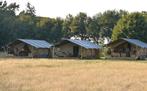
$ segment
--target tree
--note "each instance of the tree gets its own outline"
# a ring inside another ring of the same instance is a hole
[[[61,40],[61,39],[63,36],[62,32],[63,20],[62,19],[58,17],[58,19],[57,17],[54,21],[54,24],[50,31],[50,34],[48,35],[52,41],[53,42],[55,43],[56,42],[60,40]]]
[[[15,3],[11,3],[7,8],[9,10],[13,11],[14,12],[18,10],[19,9],[19,5]]]
[[[100,28],[99,29],[99,37],[102,39],[107,38],[109,40],[111,38],[112,32],[113,29],[116,24],[121,17],[127,14],[127,11],[119,10],[120,11],[112,10],[113,11],[107,10],[109,11],[105,11],[104,13],[98,13],[98,14],[94,16],[94,19],[97,21]]]
[[[87,27],[87,34],[89,38],[89,40],[91,40],[97,43],[99,42],[100,34],[99,36],[100,31],[100,27],[98,23],[100,22],[94,17],[92,18],[88,17],[87,24],[88,22]]]
[[[28,14],[32,16],[35,16],[35,12],[36,12],[34,5],[33,7],[28,1],[27,5],[26,14]]]
[[[112,35],[112,40],[116,40],[120,38],[133,38],[138,39],[144,41],[146,41],[147,43],[147,35],[146,37],[147,33],[147,17],[146,19],[147,14],[143,13],[138,13],[138,12],[136,13],[132,13],[124,16],[120,19],[115,27],[114,27]]]
[[[85,39],[86,39],[85,35],[86,37],[86,33],[87,25],[86,27],[87,23],[87,15],[84,13],[80,12],[74,19],[72,22],[71,27],[71,31],[74,32],[74,35],[81,38],[82,40]]]
[[[3,46],[9,42],[13,39],[12,33],[14,33],[13,30],[14,29],[15,29],[16,20],[16,16],[15,11],[18,10],[19,7],[20,6],[15,3],[12,3],[8,5],[6,1],[2,2],[1,0],[0,5],[0,47]]]
[[[35,15],[35,7],[33,6],[29,3],[27,5],[27,9],[20,12],[19,15],[16,15],[16,11],[19,10],[19,5],[15,3],[7,4],[7,2],[5,1],[0,1],[0,47],[1,47],[12,41],[16,39],[22,38],[33,39],[41,39],[46,40],[49,42],[55,43],[63,38],[69,38],[73,37],[78,38],[89,40],[91,40],[97,43],[101,43],[100,42],[99,40],[103,40],[104,38],[108,38],[108,39],[112,36],[112,39],[115,40],[119,38],[125,37],[130,38],[136,38],[140,39],[144,41],[147,41],[147,39],[145,35],[147,35],[147,12],[144,11],[139,13],[134,13],[128,14],[128,12],[120,10],[121,11],[114,11],[116,10],[111,11],[109,10],[103,13],[99,13],[93,17],[90,17],[85,13],[80,12],[77,16],[73,16],[69,14],[65,19],[59,18],[39,17]],[[112,30],[113,30],[113,34],[112,35]]]
[[[64,39],[65,38],[69,38],[73,36],[73,32],[71,31],[72,29],[71,30],[71,25],[73,21],[74,17],[73,16],[69,14],[69,16],[68,14],[63,22],[63,26],[62,31]]]

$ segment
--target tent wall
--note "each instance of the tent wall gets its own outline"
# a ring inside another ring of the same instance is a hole
[[[34,48],[30,51],[32,51],[32,56],[35,57],[47,57],[49,54],[49,49],[40,49]]]
[[[75,45],[71,43],[66,43],[68,44],[63,44],[55,48],[55,57],[75,57],[74,55],[74,46],[78,47],[78,56],[76,56],[76,57],[87,58],[96,58],[99,52],[99,50],[97,49],[88,49]]]
[[[57,57],[68,57],[73,56],[73,46],[75,46],[69,43],[66,44],[62,45],[61,45],[57,47],[55,47],[55,51],[54,49],[55,53],[54,56]]]
[[[133,58],[141,56],[146,56],[147,54],[147,49],[142,48],[132,44],[126,42],[122,44],[114,47],[110,47],[111,49],[111,56],[114,57],[132,57]],[[131,46],[128,46],[129,45]]]
[[[99,50],[97,49],[86,49],[81,47],[80,50],[80,56],[83,58],[96,58],[99,54]]]
[[[24,43],[19,43],[17,44],[16,44],[10,47],[11,50],[13,50],[13,54],[16,56],[24,56],[26,55],[22,55],[21,52],[24,51],[24,46],[28,46],[27,47],[29,51],[27,57],[47,57],[49,54],[49,49],[44,49],[36,48]]]

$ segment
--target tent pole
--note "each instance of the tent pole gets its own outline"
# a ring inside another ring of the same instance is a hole
[[[53,47],[52,50],[52,56],[54,59],[54,51],[55,47]]]

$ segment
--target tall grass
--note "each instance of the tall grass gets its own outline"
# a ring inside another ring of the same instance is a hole
[[[94,60],[90,61],[82,60],[76,60],[72,59],[68,60],[68,59],[64,60],[64,59],[61,60],[55,59],[8,59],[4,58],[6,59],[0,59],[0,91],[147,91],[147,63],[142,62],[124,61],[108,61]]]

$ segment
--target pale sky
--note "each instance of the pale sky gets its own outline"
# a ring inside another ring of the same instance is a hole
[[[75,15],[79,13],[79,12],[83,12],[87,13],[88,16],[92,16],[100,12],[103,12],[107,10],[117,10],[121,9],[126,10],[130,12],[139,11],[147,11],[147,0],[5,0],[9,3],[11,2],[15,2],[19,4],[20,4],[20,10],[25,9],[26,7],[26,3],[29,2],[34,6],[35,6],[36,11],[36,15],[40,16],[51,17],[64,17],[69,14]]]

